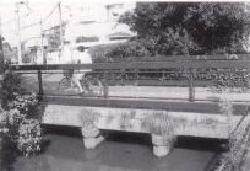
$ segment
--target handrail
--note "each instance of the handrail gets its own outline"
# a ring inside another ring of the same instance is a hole
[[[241,68],[250,69],[250,60],[174,60],[176,61],[150,62],[133,62],[105,63],[83,64],[47,64],[25,65],[12,65],[11,64],[10,69],[15,70],[71,70],[69,69],[78,70],[85,70],[83,69],[90,70],[110,70],[139,69],[143,70],[156,69],[172,69],[181,68],[188,69],[193,68],[191,69],[196,69],[203,68],[201,69],[222,68]]]
[[[194,92],[193,83],[196,81],[192,78],[196,69],[216,69],[218,72],[218,69],[244,69],[248,71],[250,70],[250,59],[227,59],[223,60],[219,59],[190,59],[190,58],[186,60],[180,59],[166,61],[136,62],[127,61],[117,62],[96,63],[92,64],[48,64],[44,65],[40,64],[34,65],[10,65],[10,69],[17,71],[28,71],[33,70],[38,71],[39,94],[41,98],[43,96],[42,75],[42,70],[85,70],[93,72],[93,73],[98,72],[104,73],[104,76],[108,74],[117,73],[117,72],[123,74],[130,72],[131,73],[136,73],[136,74],[145,72],[150,71],[156,70],[163,74],[163,78],[166,70],[172,70],[181,69],[186,71],[184,72],[188,75],[189,95],[189,100],[194,102]],[[104,78],[105,81],[108,78]]]

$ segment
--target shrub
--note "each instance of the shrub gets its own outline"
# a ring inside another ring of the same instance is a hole
[[[139,41],[134,41],[123,43],[108,45],[104,45],[95,47],[90,49],[90,51],[89,51],[93,58],[95,62],[103,62],[119,60],[120,59],[130,57],[139,57],[152,56],[154,53],[148,43],[142,39]]]
[[[22,95],[23,90],[19,87],[21,82],[19,75],[15,74],[8,70],[5,74],[4,80],[2,81],[1,92],[1,104],[2,108],[0,112],[0,117],[1,117],[0,121],[4,128],[8,128],[9,132],[5,135],[9,137],[9,138],[18,151],[22,152],[26,157],[32,154],[40,151],[43,138],[41,134],[41,130],[39,122],[37,118],[38,112],[38,105],[37,96],[34,92],[32,95]]]

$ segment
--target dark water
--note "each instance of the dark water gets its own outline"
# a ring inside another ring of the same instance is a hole
[[[149,136],[123,133],[123,134],[114,133],[106,135],[105,133],[106,140],[94,150],[85,150],[81,138],[78,134],[73,135],[49,133],[47,137],[49,140],[49,144],[42,154],[28,158],[20,156],[16,157],[11,156],[10,151],[5,153],[9,156],[1,158],[1,163],[5,163],[5,165],[1,165],[0,170],[2,171],[6,170],[23,171],[200,171],[204,170],[215,155],[215,149],[211,143],[204,140],[200,141],[186,139],[182,140],[177,140],[179,141],[174,150],[169,156],[160,159],[152,155],[152,146]],[[13,161],[6,162],[9,158]]]
[[[13,167],[16,159],[17,154],[15,148],[15,147],[11,141],[9,137],[4,134],[0,133],[0,171],[11,171],[15,168]]]

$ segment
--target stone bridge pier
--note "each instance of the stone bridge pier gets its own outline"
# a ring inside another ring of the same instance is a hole
[[[96,148],[98,144],[100,144],[104,139],[103,137],[100,133],[99,129],[93,124],[89,124],[86,126],[81,128],[81,130],[83,138],[83,143],[86,149],[92,149]]]
[[[100,131],[97,125],[97,124],[99,117],[99,113],[93,112],[92,110],[84,109],[80,112],[83,114],[79,116],[79,120],[80,120],[82,125],[81,130],[82,135],[83,139],[83,145],[84,145],[86,149],[93,149],[97,147],[97,145],[101,143],[104,139],[102,135],[101,136]]]
[[[152,134],[151,136],[152,136],[153,152],[154,155],[158,157],[162,157],[166,156],[171,152],[172,148],[172,141],[167,137],[163,135]]]

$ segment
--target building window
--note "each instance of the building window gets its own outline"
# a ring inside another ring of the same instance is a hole
[[[78,49],[77,50],[80,52],[86,52],[88,48],[86,47],[80,46],[76,48]]]
[[[124,37],[110,37],[109,40],[112,41],[125,41],[129,39],[130,38]]]
[[[97,37],[77,37],[76,39],[76,43],[90,42],[98,42],[99,40],[99,38]]]
[[[37,48],[31,48],[30,51],[30,53],[37,53]]]

